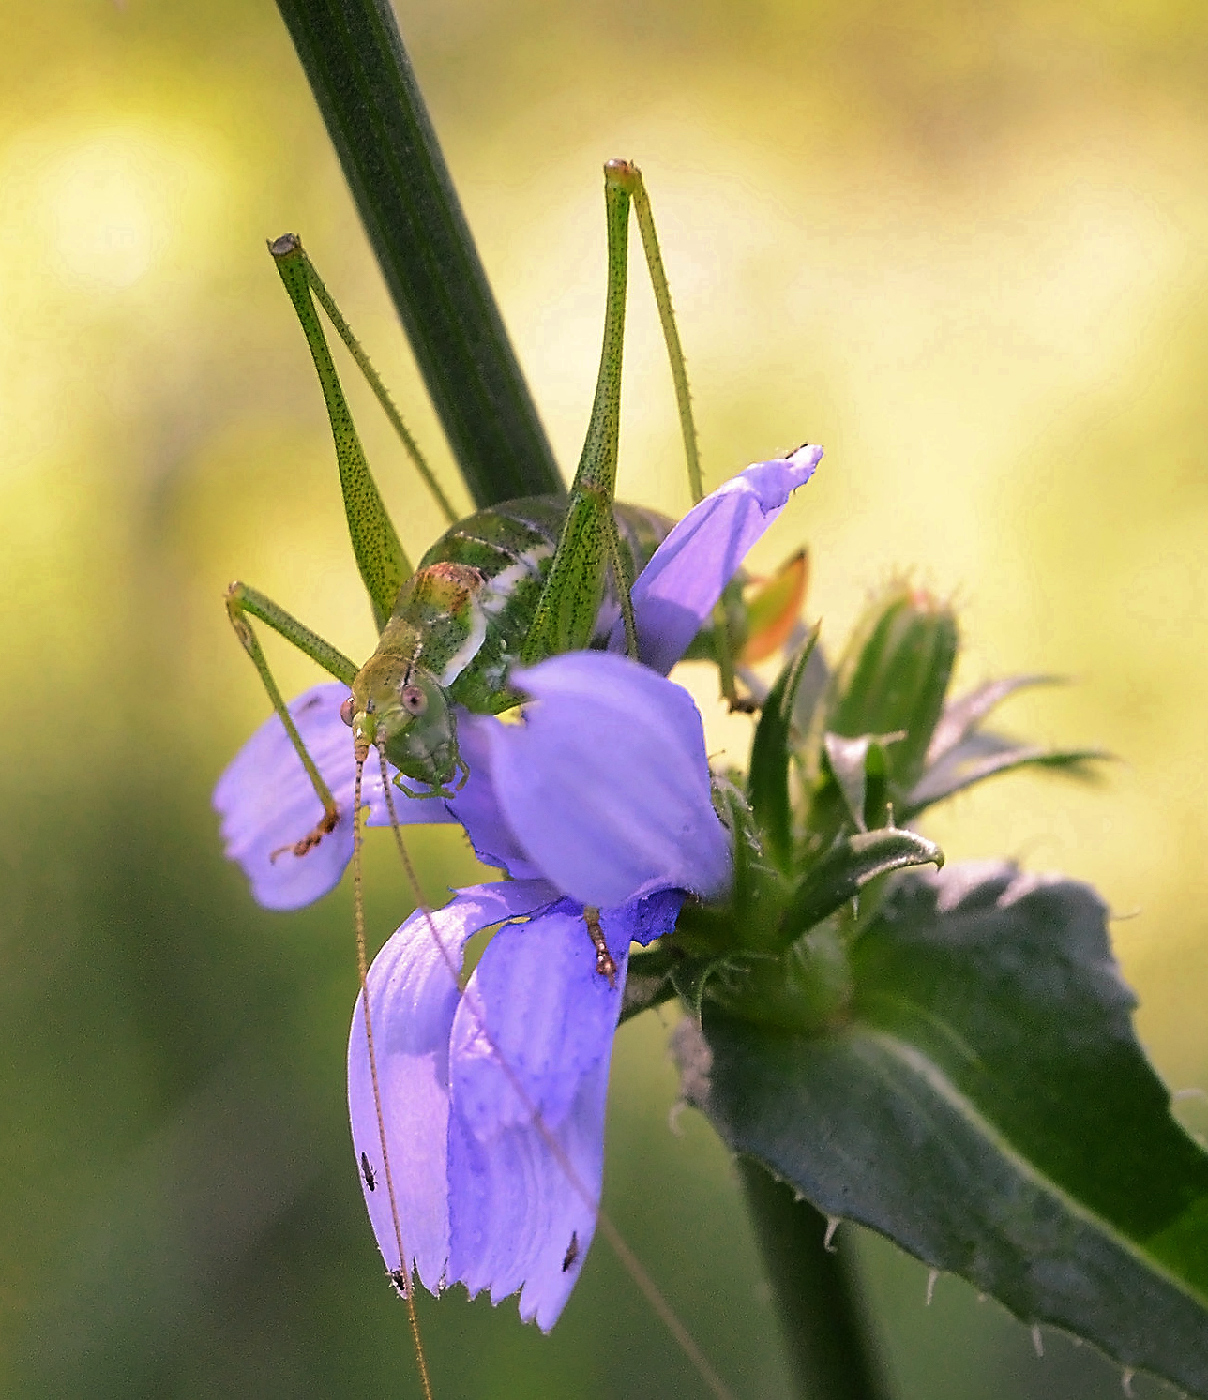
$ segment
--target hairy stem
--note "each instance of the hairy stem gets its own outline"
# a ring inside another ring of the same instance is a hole
[[[774,1179],[761,1164],[748,1157],[738,1157],[739,1168],[749,1210],[779,1314],[798,1400],[888,1400],[889,1392],[880,1375],[861,1316],[857,1283],[849,1264],[839,1255],[824,1248],[828,1221],[808,1201],[795,1199],[792,1188]]]

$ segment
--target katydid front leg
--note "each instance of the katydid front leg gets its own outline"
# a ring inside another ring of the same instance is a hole
[[[237,637],[253,661],[271,701],[324,809],[323,816],[313,829],[290,847],[282,847],[300,858],[336,828],[340,813],[331,792],[308,751],[287,708],[248,617],[259,618],[344,684],[350,686],[358,668],[353,662],[264,595],[237,580],[231,584],[226,595],[227,611]]]

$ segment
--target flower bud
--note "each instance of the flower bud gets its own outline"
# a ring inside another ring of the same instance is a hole
[[[832,683],[826,707],[825,730],[842,737],[883,736],[889,794],[900,798],[910,791],[922,773],[931,736],[940,716],[958,650],[958,626],[953,608],[924,591],[899,583],[870,607],[856,629]]]

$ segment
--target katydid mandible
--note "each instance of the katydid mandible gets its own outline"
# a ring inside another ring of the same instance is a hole
[[[380,634],[377,650],[361,668],[265,596],[238,581],[228,589],[227,608],[240,641],[248,651],[325,811],[317,826],[289,848],[300,857],[335,828],[339,815],[334,799],[296,730],[248,619],[258,617],[352,690],[341,714],[352,730],[356,756],[362,763],[374,745],[400,773],[427,789],[418,793],[398,783],[408,797],[451,797],[468,774],[458,751],[454,703],[478,713],[502,713],[522,698],[507,680],[511,667],[591,645],[605,600],[621,610],[630,654],[637,654],[629,587],[674,523],[667,516],[614,501],[626,294],[629,209],[634,206],[671,361],[694,501],[702,494],[686,376],[650,209],[638,169],[616,159],[605,166],[608,268],[605,328],[593,408],[576,476],[566,497],[534,497],[502,504],[453,525],[411,570],[367,463],[311,296],[317,298],[350,349],[450,520],[454,516],[370,366],[295,237],[289,234],[269,245],[309,343],[329,413],[352,545]],[[725,682],[730,674],[726,627],[718,626],[714,646]]]

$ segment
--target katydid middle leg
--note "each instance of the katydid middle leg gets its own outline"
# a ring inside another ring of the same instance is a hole
[[[255,666],[271,702],[297,754],[324,809],[323,816],[313,829],[289,848],[295,856],[303,856],[336,828],[340,813],[331,791],[306,747],[280,692],[249,619],[256,616],[344,684],[351,685],[357,669],[354,663],[266,596],[237,580],[229,586],[226,597],[227,611],[236,635]]]

